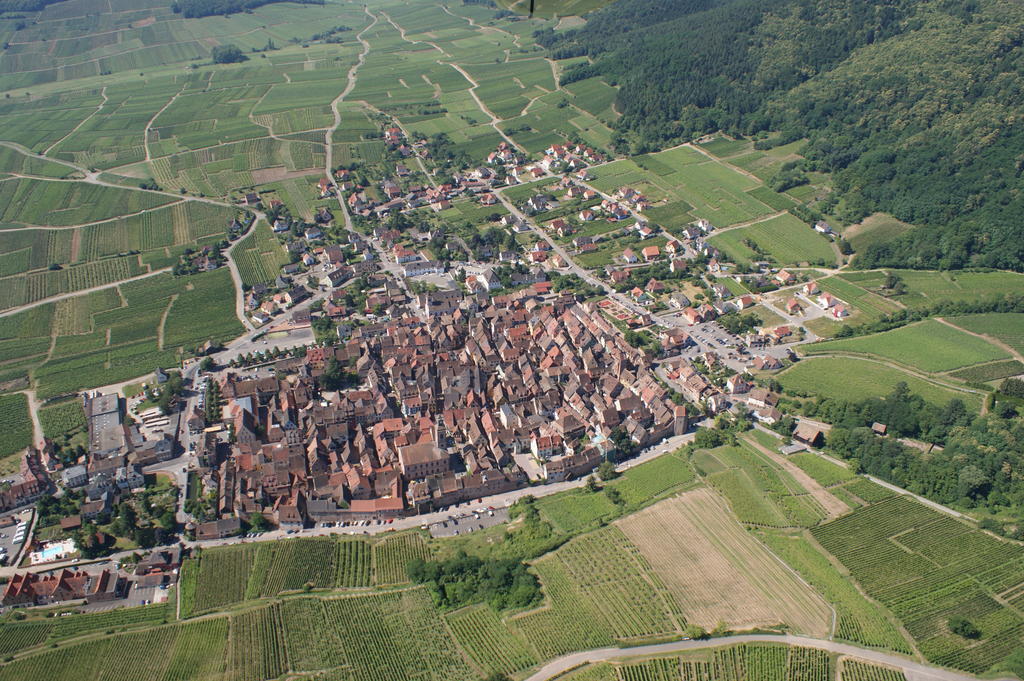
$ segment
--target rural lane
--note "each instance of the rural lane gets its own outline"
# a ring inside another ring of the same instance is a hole
[[[605,648],[569,654],[549,662],[524,681],[547,681],[576,667],[589,663],[713,648],[742,643],[773,642],[819,649],[874,663],[896,667],[904,671],[909,681],[976,681],[976,676],[935,667],[893,654],[860,648],[852,645],[794,635],[746,634],[707,640],[687,640],[627,648]]]

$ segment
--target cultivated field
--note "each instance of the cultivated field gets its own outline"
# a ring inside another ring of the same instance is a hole
[[[637,547],[667,588],[688,620],[710,629],[721,621],[736,629],[773,626],[785,623],[795,630],[818,636],[827,635],[830,623],[830,611],[822,599],[785,568],[735,521],[723,500],[710,490],[700,489],[664,501],[616,523]]]
[[[874,361],[852,357],[812,357],[798,362],[774,377],[788,390],[793,390],[802,394],[819,395],[846,399],[855,401],[888,394],[901,382],[906,383],[912,392],[935,404],[943,405],[953,398],[961,399],[971,408],[981,408],[981,396],[976,393],[960,391],[950,387],[930,382],[894,367],[889,367]]]
[[[1024,353],[1024,313],[990,313],[986,314],[967,315],[948,319],[950,322],[971,332],[990,336],[1008,345],[1019,353]]]
[[[878,357],[927,372],[941,372],[990,361],[1010,358],[1004,349],[935,320],[926,321],[871,335],[812,344],[804,347],[803,351],[808,355],[846,353]]]
[[[737,262],[746,263],[763,258],[749,246],[748,242],[754,243],[761,252],[765,253],[776,263],[781,265],[805,263],[827,265],[833,265],[836,257],[828,240],[816,232],[806,223],[786,213],[779,216],[738,229],[731,230],[712,237],[709,241]]]

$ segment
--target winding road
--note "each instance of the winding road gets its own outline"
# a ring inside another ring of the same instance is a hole
[[[977,681],[975,676],[936,667],[893,654],[861,648],[851,645],[794,635],[746,634],[715,639],[703,640],[687,640],[628,648],[603,648],[569,654],[549,662],[524,681],[546,681],[587,663],[617,660],[634,657],[651,656],[714,648],[743,643],[771,642],[813,648],[901,669],[910,681]],[[1006,681],[1011,681],[1010,677],[1004,677]]]

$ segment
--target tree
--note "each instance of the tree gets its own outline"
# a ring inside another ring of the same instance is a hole
[[[248,523],[251,529],[256,532],[263,532],[269,529],[269,524],[263,513],[253,512],[248,517]]]
[[[596,479],[593,475],[588,477],[584,486],[585,491],[590,493],[594,493],[599,492],[601,488]]]
[[[964,638],[972,639],[976,639],[980,637],[981,633],[977,626],[962,616],[954,616],[948,620],[948,624],[950,631]]]
[[[613,463],[609,461],[604,461],[597,467],[597,474],[602,481],[608,481],[618,477],[618,474]]]
[[[215,362],[212,357],[206,356],[200,361],[199,366],[200,370],[207,372],[212,370],[215,366]]]
[[[218,64],[237,63],[245,61],[249,58],[242,52],[240,48],[232,44],[215,46],[212,51],[212,58],[214,62]]]

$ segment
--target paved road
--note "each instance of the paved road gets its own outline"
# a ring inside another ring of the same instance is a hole
[[[870,662],[896,667],[903,670],[909,681],[976,681],[976,677],[969,674],[947,670],[914,661],[897,655],[874,650],[869,650],[846,644],[794,635],[747,634],[707,640],[689,640],[628,648],[606,648],[574,653],[558,658],[546,664],[537,672],[526,679],[526,681],[546,681],[586,663],[713,648],[741,643],[764,642],[778,642],[823,650],[853,657]]]
[[[580,487],[585,484],[585,478],[570,481],[527,487],[502,494],[485,497],[431,513],[412,516],[396,520],[392,523],[374,524],[364,527],[355,526],[347,527],[313,528],[293,534],[280,530],[265,533],[253,538],[236,537],[210,541],[185,541],[184,545],[192,547],[212,547],[259,541],[269,541],[295,537],[325,536],[335,534],[363,534],[372,535],[385,532],[416,528],[425,525],[446,521],[449,515],[466,512],[481,506],[498,509],[507,507],[524,496],[542,497]],[[642,452],[636,457],[617,466],[617,470],[624,471],[685,445],[695,437],[695,430],[682,436],[674,436]],[[189,457],[178,457],[158,466],[162,470],[172,472],[177,469],[176,477],[181,475],[181,468],[188,465]],[[85,567],[88,563],[59,562],[28,568],[30,572],[46,572],[74,565]],[[132,554],[130,550],[102,558],[99,562],[117,561]],[[10,577],[16,570],[8,567],[0,569],[0,577]]]

